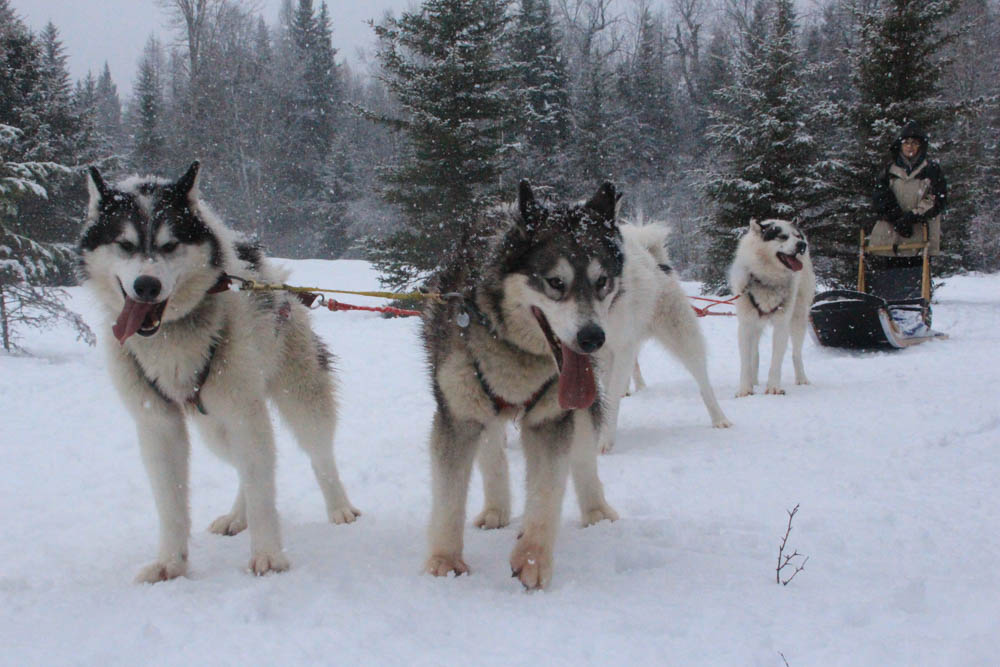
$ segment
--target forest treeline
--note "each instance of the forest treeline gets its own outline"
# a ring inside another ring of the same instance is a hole
[[[685,277],[702,280],[709,290],[720,290],[736,239],[751,217],[797,217],[810,237],[821,281],[850,284],[859,227],[873,223],[869,194],[899,129],[908,120],[921,122],[952,186],[940,272],[1000,269],[998,105],[1000,46],[996,0],[822,0],[817,5],[772,0],[431,0],[371,24],[377,44],[370,64],[350,66],[337,50],[337,18],[325,2],[287,0],[273,24],[236,0],[160,0],[167,43],[150,37],[136,72],[110,72],[108,67],[72,82],[57,24],[31,32],[8,3],[0,1],[0,236],[42,248],[75,240],[86,200],[83,169],[95,164],[110,178],[137,172],[178,176],[194,158],[202,160],[204,194],[229,224],[258,239],[271,254],[288,257],[367,257],[377,264],[387,285],[412,286],[449,256],[480,210],[512,196],[521,177],[561,199],[582,197],[607,178],[624,190],[623,216],[665,220],[673,227],[669,252]],[[24,252],[0,238],[0,271],[7,280],[69,280],[65,252]],[[121,98],[115,79],[132,81],[130,96]]]

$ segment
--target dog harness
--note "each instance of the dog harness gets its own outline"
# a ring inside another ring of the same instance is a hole
[[[764,317],[772,315],[779,310],[781,310],[785,305],[784,300],[772,309],[768,311],[764,311],[754,297],[750,289],[750,285],[755,282],[762,285],[766,284],[751,274],[750,277],[747,288],[744,292],[751,304],[758,313],[760,317]]]
[[[552,377],[542,384],[542,386],[524,403],[519,405],[510,403],[495,393],[487,382],[485,377],[477,360],[473,360],[473,365],[476,375],[481,387],[493,405],[496,415],[505,409],[510,408],[523,409],[525,413],[531,410],[556,380],[557,376]]]
[[[208,379],[212,363],[220,343],[220,338],[215,338],[210,345],[206,360],[196,377],[192,393],[183,403],[195,408],[203,415],[209,414],[200,399],[200,392]],[[167,403],[174,404],[174,400],[165,394],[155,379],[148,376],[138,358],[129,350],[128,352],[143,378],[156,394]],[[212,287],[205,294],[217,294],[228,290],[231,281],[224,272]]]

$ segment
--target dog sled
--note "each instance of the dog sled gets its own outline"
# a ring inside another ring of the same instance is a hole
[[[908,347],[934,339],[946,339],[948,335],[932,330],[931,325],[931,291],[930,268],[926,225],[922,225],[924,241],[903,244],[893,247],[871,246],[862,229],[860,236],[858,290],[831,290],[815,296],[810,312],[811,329],[817,342],[823,346],[853,349],[898,349]],[[866,252],[884,252],[891,250],[921,250],[917,265],[872,272],[866,264]],[[915,288],[919,274],[919,293]]]

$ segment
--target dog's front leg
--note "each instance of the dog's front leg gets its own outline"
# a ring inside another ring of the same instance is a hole
[[[767,394],[783,395],[785,392],[781,387],[781,373],[783,360],[787,347],[789,336],[789,326],[787,318],[783,317],[774,321],[772,344],[772,355],[766,390]]]
[[[747,322],[748,316],[740,315],[738,325],[738,337],[741,367],[739,387],[736,396],[737,398],[753,394],[753,388],[756,381],[758,362],[758,349],[761,330],[761,325],[757,322]]]
[[[190,446],[183,415],[175,405],[168,404],[157,396],[147,399],[164,402],[163,409],[139,409],[134,412],[142,458],[150,481],[159,518],[159,545],[157,561],[143,568],[136,577],[136,583],[155,583],[186,575],[188,563],[188,542],[190,531],[190,517],[188,499]]]
[[[257,400],[234,406],[232,418],[227,420],[226,429],[230,436],[232,459],[239,475],[242,494],[245,500],[247,523],[250,535],[251,555],[249,570],[256,575],[287,570],[290,564],[282,549],[279,523],[276,506],[275,469],[275,445],[269,413],[263,401]]]
[[[574,424],[573,443],[571,449],[571,462],[572,476],[581,512],[581,520],[584,527],[606,520],[613,521],[618,519],[619,515],[606,501],[602,484],[597,473],[597,454],[594,446],[595,432],[590,411],[580,410],[574,412]]]
[[[434,417],[430,445],[432,464],[432,506],[429,534],[430,554],[425,565],[425,571],[436,576],[444,576],[451,572],[460,575],[470,570],[462,557],[464,543],[463,537],[466,503],[473,462],[475,458],[478,441],[482,431],[482,425],[471,421],[457,421],[450,416],[446,417],[439,408]]]
[[[522,431],[522,441],[526,462],[526,501],[522,532],[510,559],[512,571],[527,589],[544,588],[551,579],[553,563],[553,550],[569,468],[569,451],[572,443],[574,426],[574,412],[567,412],[561,419],[534,426],[525,426]]]

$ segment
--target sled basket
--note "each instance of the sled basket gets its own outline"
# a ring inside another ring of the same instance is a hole
[[[857,349],[897,349],[907,347],[936,338],[946,339],[948,335],[931,330],[930,281],[927,228],[923,225],[923,242],[890,247],[871,247],[862,229],[860,236],[858,290],[832,290],[817,295],[810,310],[811,329],[817,343],[824,346]],[[899,288],[899,275],[872,288],[882,291],[883,296],[866,293],[866,251],[895,251],[900,248],[920,250],[922,255],[922,266],[916,268],[920,283],[919,298],[902,298],[909,290]]]
[[[816,342],[823,346],[853,349],[897,349],[911,346],[935,338],[947,338],[947,336],[930,328],[931,313],[929,305],[921,298],[889,301],[873,295],[851,290],[833,290],[817,295],[810,310],[810,320]]]

